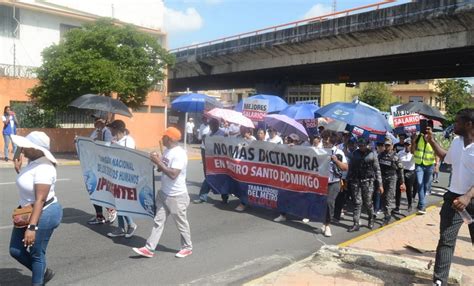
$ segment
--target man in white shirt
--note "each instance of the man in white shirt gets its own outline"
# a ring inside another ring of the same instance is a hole
[[[436,256],[433,279],[433,285],[447,285],[448,278],[456,241],[460,227],[464,222],[459,212],[467,211],[470,216],[474,216],[474,112],[474,108],[467,108],[457,112],[454,128],[454,133],[458,135],[452,142],[448,151],[443,150],[440,146],[434,139],[431,128],[427,128],[426,134],[424,139],[431,145],[436,155],[447,163],[452,165],[452,179],[449,191],[444,194],[444,201],[440,213],[440,236],[436,252]],[[469,228],[472,243],[474,244],[474,223],[470,223]]]
[[[195,127],[193,118],[189,118],[187,123],[185,127],[187,135],[187,143],[190,144],[192,143],[194,138],[194,129]]]
[[[181,133],[177,128],[171,127],[165,131],[163,138],[163,144],[166,148],[162,157],[155,152],[150,153],[150,158],[158,167],[162,173],[162,182],[161,191],[157,193],[156,204],[156,213],[151,234],[147,240],[145,246],[140,248],[133,248],[134,251],[140,255],[151,258],[153,256],[163,231],[166,220],[169,215],[173,218],[180,233],[181,239],[181,250],[175,256],[178,258],[183,258],[192,254],[192,246],[189,222],[187,219],[187,210],[190,200],[186,184],[186,172],[188,161],[186,152],[178,143],[181,138]]]
[[[412,202],[414,189],[416,185],[415,163],[415,159],[413,153],[411,153],[411,139],[405,139],[403,145],[405,149],[401,150],[397,154],[401,163],[403,166],[403,172],[406,190],[407,203],[408,203],[407,211],[409,214],[412,210]],[[401,194],[400,185],[398,182],[397,184],[395,200],[396,198],[396,208],[392,211],[395,213],[399,213],[400,209],[401,199]]]
[[[210,133],[205,137],[201,146],[203,153],[202,161],[203,165],[204,172],[204,176],[206,175],[206,171],[205,144],[205,140],[210,137],[217,136],[225,136],[224,132],[219,126],[219,122],[216,118],[211,118],[209,123],[210,129]],[[208,184],[205,178],[200,189],[199,195],[199,199],[194,200],[193,203],[197,204],[207,202],[207,198],[208,194],[211,190],[211,186]],[[227,204],[229,195],[227,194],[222,194],[221,196],[223,204]]]
[[[201,144],[207,134],[209,134],[210,130],[210,129],[207,118],[205,117],[203,117],[202,120],[202,122],[199,128],[197,136],[198,136],[198,140],[199,140]]]

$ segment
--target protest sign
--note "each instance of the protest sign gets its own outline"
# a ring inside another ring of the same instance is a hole
[[[309,137],[313,137],[319,134],[318,125],[318,119],[305,119],[303,120],[298,120],[298,122],[302,124],[305,128],[307,132]]]
[[[329,168],[329,151],[324,149],[317,149],[309,147],[283,145],[259,141],[246,142],[238,138],[216,137],[209,137],[206,141],[206,179],[214,191],[221,194],[234,194],[248,205],[273,209],[279,212],[291,214],[304,218],[308,218],[318,221],[323,221],[326,214],[326,203]]]
[[[153,166],[149,158],[149,154],[114,144],[96,141],[83,137],[79,137],[76,141],[76,145],[83,173],[84,181],[91,201],[95,204],[116,209],[119,215],[123,215],[141,217],[149,217],[153,218],[155,214],[155,195]]]
[[[411,134],[415,133],[420,130],[420,115],[418,114],[408,114],[410,115],[397,116],[393,118],[394,129],[394,133],[397,134],[405,133],[406,134]]]
[[[243,105],[242,114],[250,119],[255,122],[262,121],[265,116],[267,113],[269,108],[269,104],[268,100],[264,99],[260,99],[248,98],[243,100]]]

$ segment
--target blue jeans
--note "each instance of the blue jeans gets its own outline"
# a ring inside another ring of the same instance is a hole
[[[118,226],[126,231],[125,225],[125,221],[126,221],[128,226],[133,225],[134,223],[133,219],[129,216],[126,216],[118,215]]]
[[[10,143],[11,142],[12,147],[12,151],[14,154],[16,150],[16,146],[13,142],[10,137],[10,135],[3,134],[4,142],[4,158],[8,158],[8,151]]]
[[[416,181],[418,194],[419,198],[418,207],[419,210],[422,210],[426,208],[426,203],[425,199],[426,197],[426,193],[431,191],[431,186],[433,175],[434,169],[434,165],[428,166],[420,165],[416,165],[415,171],[416,175]]]
[[[29,249],[25,248],[22,240],[23,240],[26,228],[13,228],[10,243],[10,255],[27,268],[32,271],[32,285],[42,285],[45,271],[46,271],[46,249],[53,232],[59,225],[61,221],[63,213],[62,206],[58,203],[53,203],[43,210],[38,223],[38,230],[36,231],[35,242]]]

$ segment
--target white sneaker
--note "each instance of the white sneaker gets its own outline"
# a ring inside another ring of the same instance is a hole
[[[307,218],[303,218],[302,221],[302,222],[306,224],[310,222],[311,221]]]
[[[321,226],[321,233],[324,234],[326,230],[326,225],[322,225],[324,226]]]
[[[280,215],[272,221],[276,222],[282,222],[286,221],[286,216],[280,214]]]
[[[239,204],[235,209],[236,211],[241,212],[245,210],[246,208],[246,206],[242,204]]]
[[[113,223],[117,218],[117,213],[115,209],[109,208],[107,209],[108,217],[108,223]]]
[[[327,237],[331,237],[332,235],[332,234],[331,230],[329,226],[326,226],[324,232],[324,236]]]

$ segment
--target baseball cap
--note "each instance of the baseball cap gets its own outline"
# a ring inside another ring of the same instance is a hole
[[[181,133],[177,128],[173,127],[170,127],[166,129],[163,135],[168,137],[172,140],[175,141],[179,141],[181,138]]]
[[[393,143],[391,139],[389,138],[385,138],[384,143],[384,145],[393,145]]]
[[[404,145],[411,145],[411,139],[407,139],[404,141]]]

